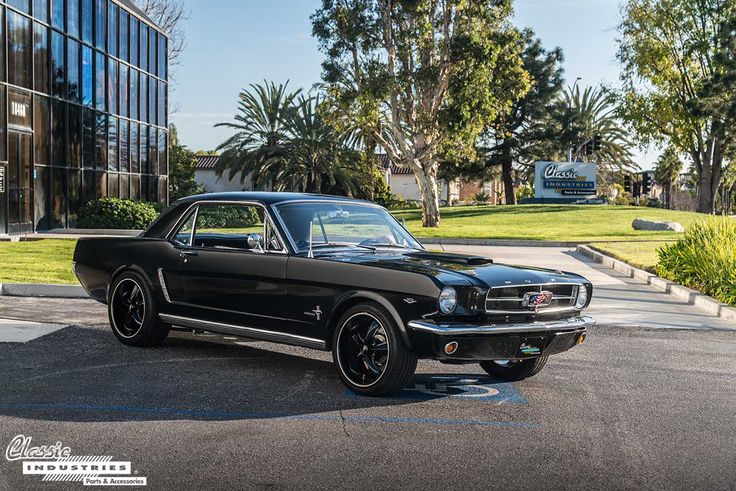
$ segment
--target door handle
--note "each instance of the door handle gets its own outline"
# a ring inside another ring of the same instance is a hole
[[[180,257],[197,256],[198,256],[198,252],[197,251],[187,250],[182,250],[184,251],[180,251]]]

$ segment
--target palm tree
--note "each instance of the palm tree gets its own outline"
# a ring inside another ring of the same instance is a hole
[[[662,154],[656,164],[654,172],[655,179],[658,184],[662,185],[663,189],[665,207],[671,210],[672,202],[671,196],[673,185],[677,180],[682,169],[682,164],[679,153],[672,147],[668,147]]]
[[[561,128],[558,148],[564,155],[569,148],[573,149],[573,162],[587,158],[597,163],[605,177],[639,168],[634,162],[632,152],[634,145],[629,138],[628,132],[618,115],[618,109],[614,95],[600,87],[587,87],[583,92],[577,87],[566,90],[557,105],[556,118]],[[601,144],[591,155],[585,155],[585,151],[596,138]]]
[[[222,152],[216,168],[219,176],[229,173],[227,178],[231,179],[241,171],[241,184],[251,175],[255,189],[261,189],[269,185],[273,186],[283,164],[280,158],[280,148],[286,141],[285,125],[293,109],[293,102],[301,91],[287,92],[288,82],[276,86],[273,82],[261,84],[250,84],[251,91],[243,90],[239,96],[238,111],[233,122],[218,123],[215,127],[225,127],[235,130],[235,134],[219,146],[217,150]]]

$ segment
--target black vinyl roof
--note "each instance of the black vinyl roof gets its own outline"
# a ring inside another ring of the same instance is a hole
[[[241,192],[229,192],[211,193],[192,196],[180,199],[176,203],[184,203],[198,201],[255,201],[270,205],[290,201],[325,201],[323,200],[338,201],[348,203],[369,203],[365,201],[341,196],[335,196],[315,194],[286,192],[264,192],[258,191],[248,192],[245,191]]]

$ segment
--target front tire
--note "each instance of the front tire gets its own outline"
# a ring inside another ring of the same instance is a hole
[[[125,272],[116,278],[112,286],[108,306],[109,321],[113,332],[117,339],[124,344],[137,347],[151,347],[160,345],[167,336],[169,331],[169,326],[161,321],[159,317],[158,307],[150,288],[142,276],[134,272]]]
[[[370,396],[383,396],[399,391],[407,385],[416,370],[417,358],[407,347],[395,322],[383,309],[374,304],[367,303],[357,305],[351,308],[341,317],[333,334],[333,359],[341,380],[348,388],[357,393]]]
[[[548,360],[548,356],[542,356],[540,357],[517,361],[507,361],[503,363],[496,361],[484,361],[480,362],[480,366],[490,375],[498,380],[507,381],[519,381],[530,377],[542,370]]]

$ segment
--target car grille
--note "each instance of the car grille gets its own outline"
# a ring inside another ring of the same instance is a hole
[[[495,314],[511,314],[557,312],[568,310],[574,310],[578,292],[579,286],[572,284],[545,284],[541,285],[519,285],[495,287],[489,291],[486,300],[486,311]],[[533,305],[535,299],[540,299],[538,294],[551,293],[545,297],[545,301],[540,305]]]

